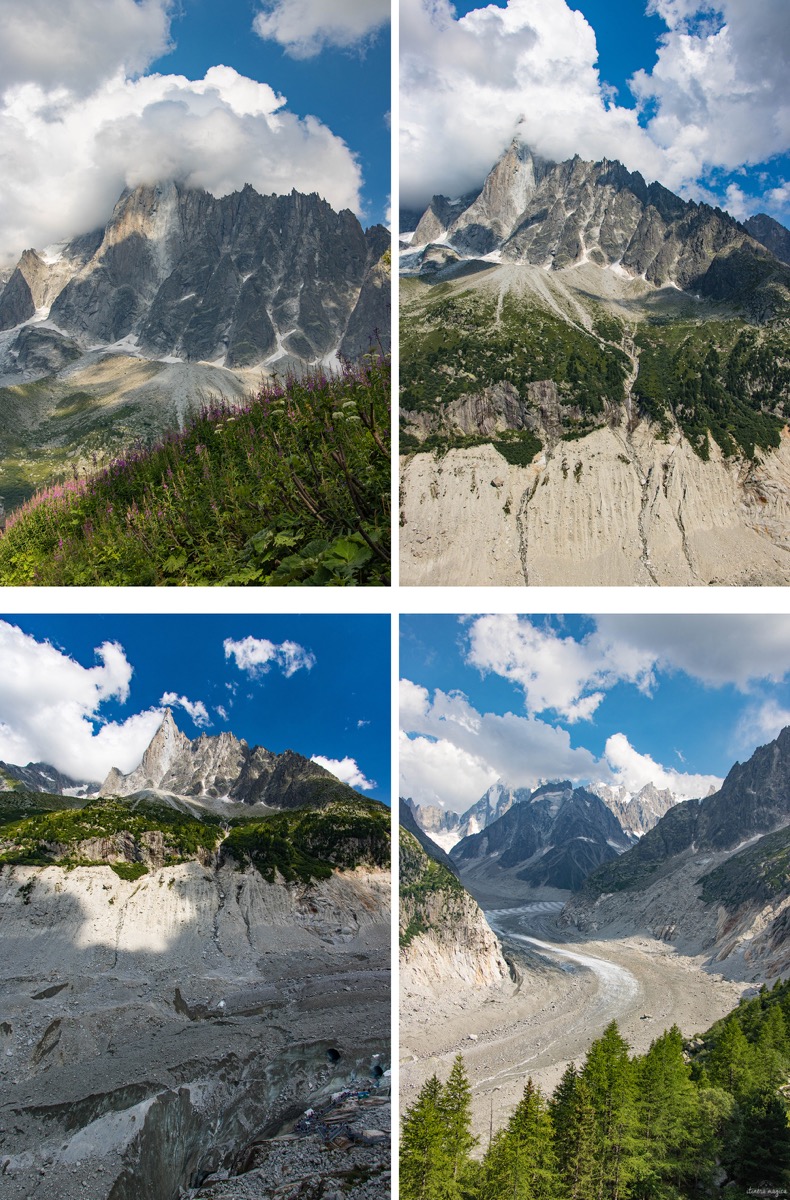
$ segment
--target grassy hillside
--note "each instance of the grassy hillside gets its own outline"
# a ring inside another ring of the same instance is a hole
[[[135,879],[148,872],[149,864],[164,865],[197,859],[206,863],[219,850],[221,862],[229,860],[241,867],[251,864],[271,883],[277,872],[288,882],[330,877],[334,869],[351,869],[361,864],[388,867],[390,855],[390,812],[384,804],[362,797],[340,784],[342,799],[323,797],[321,809],[303,808],[275,813],[262,819],[246,817],[242,812],[227,822],[207,812],[198,819],[157,801],[128,798],[103,798],[86,801],[45,794],[0,793],[0,865],[50,866],[56,864],[64,867],[110,865],[124,879]]]
[[[40,492],[12,516],[0,541],[0,585],[304,585],[317,586],[380,585],[389,583],[389,360],[373,358],[363,368],[347,368],[342,376],[315,375],[266,386],[241,409],[218,403],[204,411],[192,424],[152,448],[138,448],[97,475]]]
[[[390,861],[390,810],[378,802],[356,797],[352,800],[333,801],[320,810],[302,809],[278,813],[260,820],[236,819],[222,847],[222,855],[230,857],[239,865],[250,863],[271,883],[277,870],[286,881],[328,878],[334,869],[352,869],[359,865],[387,867]]]
[[[643,324],[635,338],[640,357],[634,395],[642,411],[666,428],[673,415],[697,453],[706,460],[709,453],[708,431],[726,454],[740,453],[752,458],[757,448],[778,447],[781,429],[790,413],[790,339],[780,326],[759,331],[739,321],[711,321],[703,323],[686,322]]]
[[[598,425],[607,404],[622,403],[629,360],[619,345],[623,331],[619,321],[601,316],[593,334],[571,325],[561,317],[511,294],[505,295],[500,307],[494,296],[470,290],[457,295],[444,295],[442,284],[432,288],[425,303],[405,306],[401,321],[401,354],[400,367],[401,407],[407,411],[428,410],[506,380],[524,397],[528,383],[550,379],[558,384],[563,404],[579,413],[567,419],[567,436],[581,435]]]
[[[726,454],[754,458],[758,450],[779,446],[781,429],[790,417],[790,336],[786,318],[759,327],[698,304],[695,315],[643,308],[629,321],[606,311],[603,304],[581,295],[592,322],[589,331],[534,299],[506,293],[502,296],[473,285],[459,292],[446,282],[432,285],[408,280],[402,285],[401,346],[401,406],[405,413],[435,412],[464,395],[477,395],[496,383],[510,383],[524,401],[529,384],[548,379],[557,385],[563,438],[583,437],[624,407],[626,381],[635,364],[638,369],[632,392],[637,411],[657,423],[659,435],[666,435],[675,421],[702,459],[709,458],[709,434]],[[410,432],[401,437],[402,450],[440,449],[492,441],[510,462],[527,462],[541,445],[533,433],[518,434],[528,445],[521,447],[499,434],[499,443],[488,437],[432,434],[422,442]]]

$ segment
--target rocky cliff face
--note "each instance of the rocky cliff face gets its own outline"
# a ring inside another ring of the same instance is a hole
[[[744,227],[751,236],[763,245],[781,261],[790,265],[790,232],[782,225],[766,214],[762,213],[748,218],[744,223]]]
[[[467,989],[475,991],[498,986],[509,978],[510,972],[499,943],[476,903],[455,878],[441,866],[435,865],[412,835],[402,829],[400,844],[401,879],[400,924],[401,948],[399,977],[403,994],[419,1002],[420,997],[439,997],[448,987],[457,995]]]
[[[641,175],[629,172],[617,161],[586,162],[578,157],[559,164],[541,159],[516,139],[490,171],[479,194],[460,211],[444,197],[435,197],[415,230],[412,246],[440,241],[467,257],[486,257],[558,269],[585,262],[618,269],[660,287],[670,284],[722,300],[740,293],[750,273],[762,276],[754,298],[755,311],[767,312],[779,302],[779,292],[787,303],[790,275],[782,264],[728,214],[704,204],[684,201],[657,183],[647,185]]]
[[[36,316],[51,319],[50,327],[76,338],[83,349],[127,340],[146,357],[211,362],[231,368],[278,362],[285,365],[328,360],[340,352],[354,357],[366,351],[377,329],[380,340],[388,346],[389,324],[383,295],[385,270],[381,260],[389,246],[389,233],[378,225],[364,232],[351,211],[336,212],[316,195],[261,196],[250,187],[220,199],[198,189],[167,183],[138,187],[122,195],[105,230],[66,244],[55,256],[26,250],[0,297],[0,329],[9,329]],[[7,354],[9,368],[19,347],[12,343]]]
[[[706,798],[676,804],[630,851],[593,873],[564,910],[563,919],[585,930],[604,930],[621,935],[640,930],[673,942],[686,952],[707,955],[711,962],[725,962],[734,973],[763,969],[775,974],[787,968],[788,953],[784,935],[787,928],[790,881],[787,866],[790,855],[790,729],[785,729],[775,741],[758,749],[746,764],[735,764],[719,790]]]
[[[659,441],[648,426],[603,428],[578,441],[561,443],[540,453],[529,467],[513,465],[491,446],[452,450],[443,456],[420,452],[401,464],[401,582],[405,585],[578,586],[589,585],[631,586],[782,585],[790,579],[790,438],[783,434],[779,449],[751,464],[728,458],[712,443],[708,462],[701,459],[677,429]]]
[[[321,766],[292,751],[277,755],[261,747],[251,747],[228,732],[213,737],[204,734],[191,742],[176,726],[171,710],[167,709],[161,725],[147,749],[139,766],[126,776],[113,767],[98,793],[102,796],[129,796],[141,791],[158,790],[186,797],[224,799],[249,804],[264,804],[273,808],[295,808],[337,796],[340,791],[355,794]]]
[[[595,868],[621,854],[629,846],[629,840],[614,815],[598,796],[582,788],[574,788],[570,782],[545,784],[533,792],[516,790],[517,801],[504,815],[487,826],[482,832],[465,838],[453,848],[451,859],[462,869],[471,865],[473,860],[487,859],[489,872],[495,874],[498,869],[518,868],[516,876],[530,886],[576,890]]]

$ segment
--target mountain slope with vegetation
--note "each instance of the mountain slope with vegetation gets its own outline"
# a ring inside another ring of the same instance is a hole
[[[550,163],[516,140],[492,168],[480,192],[455,202],[436,196],[402,244],[401,323],[401,449],[408,457],[402,468],[402,582],[408,585],[639,585],[780,584],[790,579],[790,445],[790,268],[737,221],[722,210],[686,201],[611,161]]]
[[[122,879],[134,879],[163,866],[192,861],[219,867],[230,862],[241,870],[251,864],[270,884],[278,876],[286,882],[328,879],[335,870],[349,870],[362,865],[377,868],[389,867],[390,814],[386,806],[343,789],[348,795],[322,800],[320,808],[300,808],[261,817],[234,814],[225,820],[193,804],[191,812],[145,797],[104,797],[84,802],[60,796],[0,792],[0,866],[48,867],[111,866]]]
[[[39,493],[11,519],[0,541],[0,585],[310,585],[386,584],[389,580],[389,359],[372,356],[363,367],[347,366],[342,376],[311,375],[266,385],[242,409],[219,403],[208,408],[181,433],[172,434],[152,449],[141,448],[96,475]]]

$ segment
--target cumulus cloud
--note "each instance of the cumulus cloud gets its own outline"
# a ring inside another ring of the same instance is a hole
[[[256,16],[253,25],[255,32],[262,38],[277,41],[293,58],[306,58],[314,56],[329,45],[346,48],[359,44],[373,34],[389,20],[391,0],[314,0],[268,0],[263,11]]]
[[[85,667],[47,642],[39,642],[10,623],[0,621],[0,759],[22,766],[32,761],[46,761],[73,778],[101,781],[113,765],[126,772],[136,767],[163,718],[160,710],[152,710],[130,716],[125,722],[108,722],[95,729],[102,703],[110,698],[123,702],[128,699],[132,669],[120,644],[107,642],[96,648],[97,666]]]
[[[9,0],[2,0],[3,36],[0,40],[0,79],[5,90],[19,83],[38,83],[42,88],[65,87],[77,95],[85,95],[104,79],[122,67],[129,75],[144,70],[151,62],[169,49],[170,0],[104,0],[99,4],[76,0]]]
[[[651,782],[662,788],[669,787],[684,799],[705,794],[720,783],[719,778],[675,771],[634,750],[623,733],[611,736],[600,759],[584,747],[573,747],[569,732],[533,717],[478,712],[464,695],[436,690],[433,695],[408,679],[400,681],[401,706],[400,793],[422,803],[441,803],[455,811],[463,811],[477,801],[490,784],[498,780],[512,788],[533,788],[550,779],[569,779],[577,784],[595,782],[623,785],[632,792]]]
[[[61,87],[49,90],[32,81],[6,90],[0,102],[0,171],[4,180],[0,204],[1,254],[7,261],[27,246],[40,246],[104,225],[123,188],[171,178],[221,196],[250,184],[262,193],[318,192],[334,207],[360,210],[361,167],[345,143],[314,116],[299,117],[285,109],[286,100],[265,83],[254,82],[226,66],[214,66],[197,82],[175,75],[148,75],[134,81],[117,72],[84,97]]]
[[[598,75],[595,31],[567,0],[509,0],[505,8],[483,5],[458,19],[449,0],[401,0],[401,196],[406,205],[421,205],[436,191],[457,196],[477,185],[516,132],[547,159],[617,157],[630,168],[685,194],[711,194],[705,184],[708,173],[766,161],[790,148],[790,100],[786,86],[790,36],[785,0],[767,0],[745,7],[741,0],[720,0],[714,7],[689,0],[653,0],[651,7],[667,25],[652,72],[638,71],[631,82],[638,109],[618,105]],[[754,209],[757,200],[746,198],[739,210]]]
[[[617,156],[656,171],[662,158],[639,125],[636,112],[608,103],[595,64],[597,57],[595,34],[585,18],[562,0],[510,0],[505,9],[489,4],[458,19],[449,0],[403,0],[401,7],[401,197],[404,204],[421,204],[437,191],[457,196],[480,184],[495,159],[517,132],[542,156],[562,160],[578,152],[584,157]]]
[[[174,692],[165,692],[161,698],[160,704],[169,707],[179,707],[186,711],[196,726],[202,728],[209,727],[212,723],[205,705],[202,701],[191,702],[186,696],[180,696]]]
[[[662,766],[649,755],[640,753],[632,747],[624,734],[618,732],[607,739],[604,755],[606,761],[612,770],[614,779],[629,791],[636,792],[649,783],[660,789],[669,789],[681,799],[692,799],[706,796],[712,790],[718,790],[722,782],[721,778],[713,775],[694,774],[681,772]]]
[[[267,673],[274,667],[279,668],[287,679],[301,669],[311,670],[317,661],[314,654],[295,642],[287,640],[280,644],[276,644],[266,639],[260,639],[249,636],[239,641],[235,641],[229,638],[224,641],[225,659],[233,659],[237,667],[248,674],[253,678],[257,678]]]
[[[365,790],[371,790],[376,787],[375,781],[368,780],[354,759],[348,756],[340,760],[328,758],[321,755],[312,755],[311,760],[324,768],[343,782],[356,789]]]
[[[528,618],[509,614],[480,617],[469,624],[467,662],[485,673],[496,673],[522,688],[528,713],[555,711],[568,723],[592,718],[609,688],[625,681],[648,693],[658,684],[659,672],[681,671],[708,686],[732,685],[745,692],[759,680],[781,681],[790,671],[790,616],[724,615],[619,615],[594,617],[591,631],[579,639],[563,636],[550,627],[535,624]]]

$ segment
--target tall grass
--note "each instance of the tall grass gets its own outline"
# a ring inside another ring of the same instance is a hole
[[[170,434],[154,448],[139,447],[94,476],[40,492],[10,517],[0,543],[0,585],[383,585],[389,583],[390,375],[389,359],[370,356],[362,366],[346,366],[341,375],[314,374],[267,383],[240,409],[218,402],[207,407],[184,431]]]

